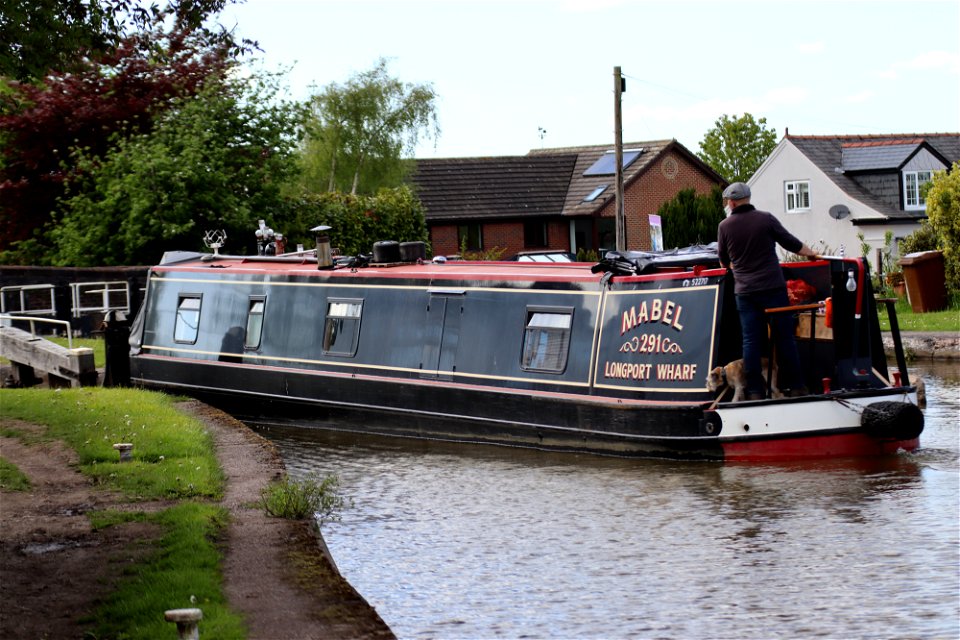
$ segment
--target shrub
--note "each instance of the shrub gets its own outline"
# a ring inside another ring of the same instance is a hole
[[[321,524],[327,520],[340,520],[339,512],[345,505],[344,499],[338,494],[339,480],[335,475],[329,475],[321,480],[315,473],[302,480],[294,481],[287,478],[271,483],[261,490],[261,505],[269,516],[297,520],[318,517]]]
[[[899,242],[899,254],[901,257],[910,253],[935,250],[939,249],[939,239],[933,227],[928,221],[924,221],[918,229],[908,236]]]
[[[954,162],[950,171],[935,171],[932,181],[928,184],[926,193],[927,213],[930,224],[939,239],[938,243],[944,254],[947,290],[953,296],[960,294],[960,162]]]

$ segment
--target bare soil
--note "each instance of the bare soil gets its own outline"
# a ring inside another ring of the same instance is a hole
[[[164,508],[164,503],[126,503],[121,496],[97,488],[76,470],[76,454],[59,442],[42,440],[43,427],[6,419],[1,424],[29,435],[24,438],[0,438],[0,453],[27,475],[33,486],[27,492],[0,491],[0,602],[0,638],[81,638],[89,629],[88,617],[127,567],[150,552],[161,532],[155,525],[132,523],[92,531],[86,513],[109,508],[146,510]],[[270,640],[328,638],[382,639],[395,637],[371,606],[339,575],[312,523],[269,518],[256,504],[262,486],[285,471],[274,446],[231,417],[196,401],[182,403],[181,408],[204,421],[215,440],[217,454],[228,480],[222,505],[232,513],[223,539],[225,589],[231,608],[245,618],[250,638]]]

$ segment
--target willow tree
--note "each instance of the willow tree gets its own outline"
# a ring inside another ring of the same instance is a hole
[[[332,83],[309,100],[306,133],[302,147],[302,162],[304,170],[304,186],[310,191],[330,191],[341,190],[356,194],[359,190],[370,194],[385,186],[397,186],[403,181],[403,155],[411,154],[422,136],[435,139],[439,134],[435,108],[436,95],[431,85],[405,83],[389,75],[386,60],[381,58],[372,69],[355,75],[343,84]]]

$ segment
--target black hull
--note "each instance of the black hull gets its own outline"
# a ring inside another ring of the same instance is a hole
[[[191,362],[191,367],[167,358],[136,358],[133,380],[144,386],[192,396],[217,407],[246,422],[262,424],[284,424],[414,438],[527,447],[548,450],[624,456],[663,457],[691,459],[724,459],[720,440],[702,432],[703,407],[648,403],[629,405],[608,401],[584,402],[583,398],[565,398],[558,394],[519,393],[495,388],[479,388],[442,381],[405,381],[330,375],[292,370],[252,370],[246,366]]]

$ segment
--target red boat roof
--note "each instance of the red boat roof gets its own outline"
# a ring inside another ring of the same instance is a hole
[[[591,272],[592,263],[560,263],[461,261],[412,263],[371,264],[360,268],[341,267],[322,270],[318,269],[315,261],[278,260],[238,257],[222,257],[215,260],[205,258],[160,265],[152,269],[154,273],[187,272],[199,273],[214,270],[219,274],[230,273],[282,274],[291,276],[308,277],[390,278],[432,280],[511,280],[585,282],[597,282],[603,274]]]

